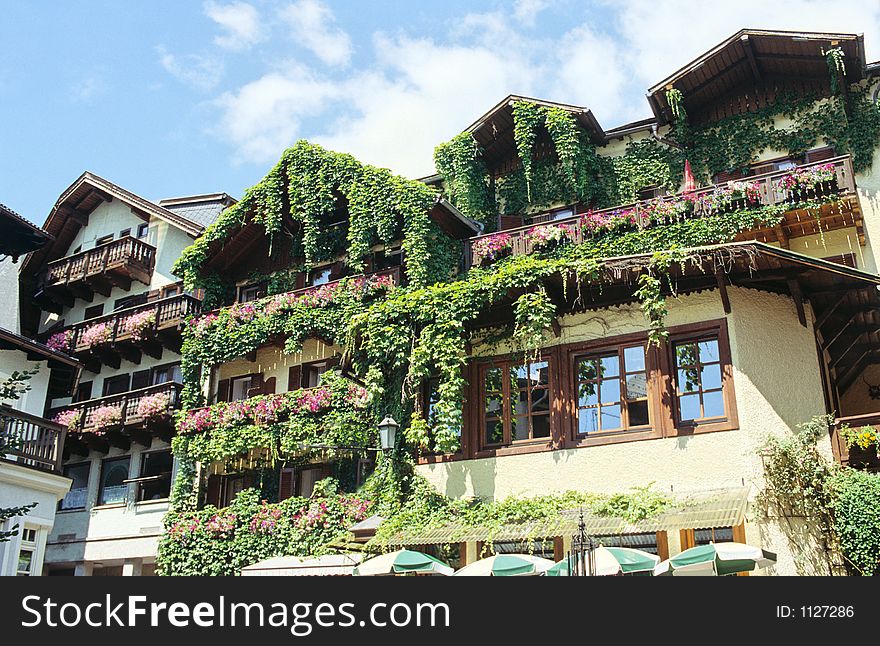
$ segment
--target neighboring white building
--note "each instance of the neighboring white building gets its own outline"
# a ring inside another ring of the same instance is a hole
[[[234,200],[223,193],[170,200],[165,206],[147,200],[87,171],[60,196],[43,227],[56,239],[23,261],[20,277],[23,293],[21,317],[22,329],[82,361],[84,370],[73,393],[50,391],[45,404],[47,417],[65,416],[70,429],[62,472],[73,484],[61,504],[45,550],[45,571],[49,574],[118,574],[135,575],[152,573],[174,470],[169,441],[174,431],[170,413],[177,407],[180,388],[180,323],[200,309],[200,296],[186,293],[170,270],[184,248]],[[150,416],[148,408],[159,409],[159,414]]]

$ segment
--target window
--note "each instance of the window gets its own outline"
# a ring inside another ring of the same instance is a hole
[[[372,267],[373,271],[379,271],[396,267],[401,266],[403,262],[403,255],[401,250],[386,250],[377,252],[373,255],[373,263]]]
[[[553,221],[560,220],[572,217],[575,215],[574,209],[575,208],[571,207],[555,210],[550,213],[550,220]]]
[[[578,419],[577,432],[581,437],[607,432],[650,427],[645,344],[629,346],[624,346],[608,352],[578,358],[576,366]]]
[[[245,480],[243,475],[237,474],[236,475],[224,476],[223,479],[222,498],[220,506],[222,507],[231,504],[236,496],[245,488]]]
[[[162,298],[166,298],[178,295],[183,292],[183,286],[180,284],[174,284],[162,288]]]
[[[114,237],[112,233],[108,235],[104,236],[97,239],[95,245],[97,247],[102,246],[108,244],[113,241]]]
[[[332,271],[332,267],[328,266],[312,270],[309,274],[309,286],[316,286],[329,283]]]
[[[234,378],[230,380],[230,386],[229,401],[240,401],[248,398],[248,391],[252,386],[252,381],[253,379],[251,375]]]
[[[131,228],[127,228],[122,230],[119,232],[119,237],[120,239],[131,235]]]
[[[141,472],[137,484],[137,502],[154,500],[168,499],[170,491],[173,462],[172,451],[168,451],[156,451],[142,454]]]
[[[262,285],[250,285],[241,287],[239,293],[239,302],[250,302],[255,301],[265,295],[265,291]]]
[[[90,399],[92,395],[92,389],[93,381],[89,381],[85,382],[80,382],[77,386],[74,402],[79,402],[86,401]]]
[[[109,396],[128,392],[130,388],[130,374],[124,374],[105,378],[103,382],[103,396]]]
[[[509,363],[500,365],[496,364],[487,367],[484,372],[483,383],[484,402],[483,411],[483,440],[486,445],[499,445],[550,437],[550,413],[551,395],[549,378],[551,365],[548,360],[543,359],[522,364]]]
[[[22,530],[17,569],[17,576],[33,576],[35,573],[37,545],[37,530],[32,528],[25,528]]]
[[[734,536],[733,527],[719,527],[721,528],[697,529],[693,530],[693,542],[694,546],[706,545],[711,543],[730,542],[734,542]]]
[[[63,470],[63,474],[72,480],[71,487],[69,491],[60,502],[59,507],[61,510],[84,509],[87,503],[90,467],[90,462],[76,463],[78,464],[66,465]]]
[[[301,383],[303,388],[309,388],[319,386],[322,382],[321,375],[329,370],[337,364],[338,360],[326,360],[328,361],[315,362],[302,365],[302,372]]]
[[[597,536],[593,537],[595,543],[607,547],[624,547],[637,549],[666,558],[666,540],[665,532],[646,532],[644,533],[624,534]]]
[[[149,370],[140,370],[132,373],[131,386],[132,391],[148,387],[150,385],[151,371]]]
[[[149,226],[147,223],[143,223],[138,226],[137,231],[137,239],[145,239],[148,235],[149,230]]]
[[[639,200],[649,200],[666,195],[665,187],[653,185],[654,186],[648,186],[643,188],[638,191],[637,196]]]
[[[125,481],[129,479],[129,470],[130,458],[128,456],[120,458],[106,459],[102,461],[102,468],[98,501],[98,505],[104,505],[124,502],[127,496],[128,486]]]
[[[97,305],[85,308],[84,313],[84,320],[88,320],[93,318],[100,317],[103,313],[104,305],[102,304]]]
[[[436,406],[440,398],[439,394],[440,378],[436,376],[428,378],[424,381],[419,396],[422,415],[428,425],[428,434],[431,440],[431,445],[433,445],[433,430],[438,423]],[[462,430],[460,426],[455,429],[456,434],[460,439]]]
[[[492,545],[492,549],[495,554],[528,554],[553,561],[557,560],[554,539],[548,538],[543,540],[521,541],[495,541]]]
[[[114,304],[114,310],[119,310],[137,306],[147,302],[147,293],[143,293],[137,295],[124,297],[116,300]]]
[[[723,387],[722,366],[718,336],[716,335],[673,343],[673,351],[675,375],[676,403],[675,414],[678,421],[685,424],[696,424],[704,420],[725,418],[725,401]]]
[[[164,366],[160,366],[153,369],[153,374],[152,381],[153,385],[171,382],[181,383],[182,379],[181,371],[179,363],[175,363]]]

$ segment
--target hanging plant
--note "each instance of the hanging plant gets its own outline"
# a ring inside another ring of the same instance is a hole
[[[526,101],[518,101],[513,103],[512,108],[514,127],[513,133],[519,158],[524,172],[528,200],[531,201],[531,191],[533,160],[533,150],[538,128],[544,124],[544,114],[538,105]]]
[[[836,94],[842,89],[839,85],[839,80],[846,76],[845,61],[845,55],[842,47],[832,47],[825,51],[825,56],[830,78],[830,86],[832,94]]]
[[[683,103],[683,95],[679,89],[671,88],[665,92],[665,96],[673,116],[676,121],[682,121],[686,119],[686,112]]]

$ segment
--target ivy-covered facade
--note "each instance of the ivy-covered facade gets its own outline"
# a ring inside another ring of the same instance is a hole
[[[177,476],[158,561],[161,574],[235,574],[249,562],[278,555],[316,555],[352,547],[349,527],[374,513],[385,519],[367,548],[432,544],[437,553],[462,565],[493,549],[562,555],[572,536],[564,512],[586,506],[603,542],[644,547],[666,556],[708,540],[746,541],[779,553],[778,574],[812,574],[870,569],[870,556],[855,560],[843,535],[805,515],[782,518],[757,495],[769,486],[761,456],[767,438],[791,435],[800,421],[831,413],[818,449],[837,470],[861,465],[849,447],[870,442],[844,425],[870,428],[878,411],[860,384],[873,378],[878,276],[871,235],[880,222],[869,197],[880,188],[875,160],[880,137],[874,70],[860,58],[859,37],[813,34],[796,41],[778,32],[741,32],[722,45],[727,61],[757,56],[756,72],[746,65],[714,66],[715,76],[687,67],[650,92],[654,118],[605,132],[587,108],[510,96],[461,134],[435,149],[438,178],[414,182],[303,141],[286,151],[277,166],[185,251],[174,268],[189,288],[204,290],[206,309],[183,329],[183,402],[174,442]],[[388,414],[402,424],[392,458],[378,452],[377,422]],[[711,512],[712,526],[670,520],[664,511],[700,504]],[[851,496],[840,495],[836,520],[851,533]],[[773,47],[784,40],[799,51],[776,61]],[[812,538],[798,542],[790,527]]]

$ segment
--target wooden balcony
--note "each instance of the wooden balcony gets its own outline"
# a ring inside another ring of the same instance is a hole
[[[717,190],[728,187],[726,183],[699,188],[688,195],[693,204],[692,210],[681,218],[702,218],[762,205],[792,205],[792,209],[785,211],[783,221],[777,226],[750,230],[737,236],[736,241],[751,240],[778,244],[787,249],[789,239],[852,226],[857,230],[860,242],[864,244],[863,223],[859,205],[851,157],[847,155],[799,166],[798,169],[809,169],[830,164],[834,166],[834,179],[804,193],[799,200],[776,185],[780,179],[792,173],[794,168],[747,177],[737,181],[756,184],[758,200],[750,206],[743,198],[720,209],[711,205],[706,198]],[[532,215],[530,224],[506,229],[499,233],[510,236],[510,255],[530,255],[536,249],[531,231],[540,224],[567,225],[571,230],[570,238],[574,244],[582,243],[593,235],[583,223],[585,212],[574,216],[553,220],[550,214]],[[656,212],[658,203],[681,202],[682,195],[672,195],[589,212],[598,217],[625,214],[632,217],[639,228],[651,227],[650,213]],[[817,209],[808,210],[793,208],[797,201],[825,198],[836,194],[840,201],[826,204]],[[477,259],[473,251],[473,244],[499,234],[486,234],[470,238],[465,247],[466,267],[472,266]]]
[[[16,410],[6,405],[0,405],[0,444],[3,448],[4,456],[3,460],[42,471],[60,474],[62,457],[67,430],[57,423]]]
[[[845,425],[856,431],[865,426],[871,426],[876,429],[880,428],[880,412],[861,415],[837,418],[831,432],[831,439],[832,449],[835,459],[844,466],[864,469],[875,472],[880,472],[880,458],[877,453],[876,446],[865,449],[856,446],[848,447],[845,440],[840,432],[840,428]]]
[[[188,317],[201,311],[201,302],[192,296],[180,294],[122,310],[81,322],[62,331],[69,335],[69,353],[81,360],[88,369],[99,368],[102,363],[118,369],[122,358],[137,364],[141,362],[143,354],[160,359],[164,348],[179,353],[181,343],[180,326]]]
[[[112,288],[119,287],[126,290],[130,289],[132,281],[136,280],[148,285],[155,265],[156,248],[130,235],[111,242],[49,263],[44,274],[39,277],[35,299],[41,306],[52,311],[60,311],[62,306],[71,307],[77,297],[92,302],[95,292],[109,298]]]
[[[153,435],[170,442],[174,427],[172,412],[179,407],[182,384],[175,382],[167,382],[127,392],[75,403],[52,411],[53,416],[64,411],[76,411],[81,414],[69,434],[68,447],[70,453],[87,454],[89,449],[106,453],[111,445],[129,451],[132,441],[149,448]],[[141,406],[146,397],[164,396],[168,400],[159,415],[150,416]],[[111,424],[102,424],[102,417],[107,418],[108,408],[117,411]]]

